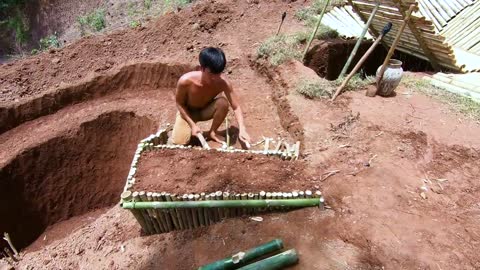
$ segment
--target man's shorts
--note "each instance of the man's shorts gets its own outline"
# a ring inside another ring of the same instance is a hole
[[[189,143],[191,138],[191,128],[188,123],[181,115],[178,111],[177,113],[175,122],[172,133],[172,143],[180,145],[184,145]],[[204,108],[202,109],[193,109],[189,110],[189,114],[194,122],[207,121],[213,118],[215,111],[216,106],[216,102],[220,99],[226,99],[223,97],[217,97]]]

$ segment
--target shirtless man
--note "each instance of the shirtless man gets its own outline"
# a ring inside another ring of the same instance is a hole
[[[222,50],[218,48],[209,47],[204,49],[200,52],[199,59],[201,70],[187,73],[182,76],[177,83],[176,100],[178,111],[173,129],[172,140],[174,144],[179,144],[184,145],[189,143],[191,136],[195,136],[202,132],[195,122],[213,119],[211,127],[208,132],[207,137],[217,142],[222,143],[218,136],[218,129],[226,117],[229,109],[229,103],[232,107],[239,127],[239,139],[245,143],[250,143],[250,138],[245,127],[241,108],[236,94],[233,89],[231,84],[222,74],[226,64],[226,59]]]

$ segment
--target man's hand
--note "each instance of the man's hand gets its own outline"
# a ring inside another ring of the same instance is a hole
[[[246,131],[245,128],[241,128],[239,131],[239,138],[242,142],[250,144],[251,143],[251,139],[249,135]]]
[[[196,137],[198,133],[201,133],[201,129],[196,125],[194,124],[191,128],[191,132],[192,136],[195,136]]]

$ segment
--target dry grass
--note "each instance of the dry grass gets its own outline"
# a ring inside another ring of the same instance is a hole
[[[401,83],[407,88],[414,91],[419,92],[442,102],[448,105],[454,111],[459,112],[463,114],[469,118],[474,120],[478,122],[480,121],[480,103],[469,97],[464,96],[457,94],[449,92],[431,85],[426,79],[419,78],[406,74],[403,78]]]
[[[305,80],[300,80],[297,85],[296,91],[301,94],[305,97],[310,99],[319,98],[326,98],[324,97],[330,98],[335,90],[335,83],[327,80],[322,79],[317,81]]]
[[[257,56],[260,58],[264,58],[268,59],[272,65],[277,66],[289,60],[294,59],[300,60],[301,56],[301,50],[299,42],[292,36],[282,35],[278,35],[270,38],[263,42],[257,50]]]

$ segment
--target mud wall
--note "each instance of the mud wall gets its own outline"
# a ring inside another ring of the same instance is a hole
[[[26,150],[0,170],[0,232],[9,232],[17,248],[24,248],[31,243],[50,225],[77,215],[83,214],[91,210],[112,205],[118,202],[119,195],[123,189],[134,151],[139,140],[145,137],[155,129],[156,122],[144,117],[139,117],[130,112],[113,112],[101,115],[97,119],[82,124],[77,131],[48,141],[34,148]]]
[[[126,89],[143,86],[153,88],[170,87],[175,87],[178,78],[184,73],[193,69],[193,67],[182,65],[171,65],[159,63],[139,63],[122,67],[117,70],[105,75],[95,77],[88,81],[58,89],[53,90],[49,93],[25,101],[21,103],[10,103],[0,108],[0,134],[13,128],[27,121],[35,119],[39,117],[53,113],[69,105],[92,99]]]

